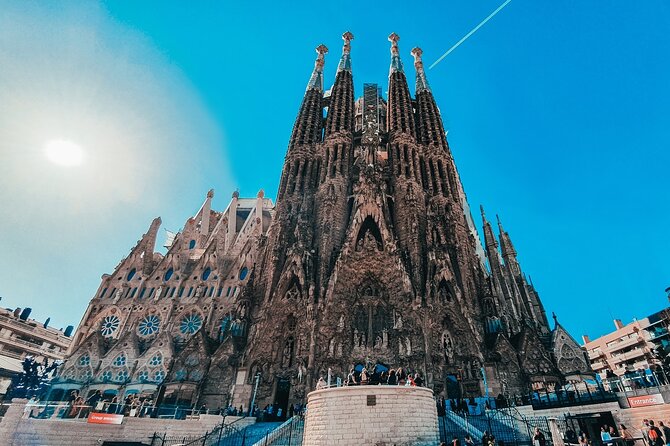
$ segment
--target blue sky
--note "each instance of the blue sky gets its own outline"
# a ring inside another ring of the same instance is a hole
[[[216,189],[215,206],[222,210],[234,188],[251,197],[261,188],[274,198],[291,128],[320,42],[330,47],[325,69],[327,86],[332,83],[344,30],[353,31],[352,56],[357,95],[365,82],[377,82],[386,90],[389,56],[388,33],[399,33],[401,54],[413,87],[410,48],[421,45],[428,66],[503,1],[484,1],[404,2],[211,2],[0,2],[0,205],[4,211],[0,224],[0,304],[8,307],[31,306],[37,318],[51,317],[57,327],[77,324],[103,273],[110,272],[146,229],[154,215],[162,216],[165,228],[176,230],[197,210],[209,188]],[[471,207],[483,204],[491,218],[498,213],[515,244],[524,270],[531,275],[549,312],[554,311],[575,337],[587,332],[593,337],[611,329],[611,318],[641,318],[667,305],[663,289],[670,285],[667,168],[670,163],[670,60],[670,5],[662,0],[638,2],[633,9],[629,1],[514,1],[428,74]],[[81,167],[65,168],[51,164],[43,157],[43,144],[53,138],[66,138],[81,144],[86,156]]]

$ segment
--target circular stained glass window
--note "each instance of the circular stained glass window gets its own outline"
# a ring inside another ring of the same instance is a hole
[[[118,329],[120,325],[120,321],[118,317],[114,315],[112,315],[104,318],[101,323],[101,334],[106,337],[111,336]]]
[[[126,356],[122,353],[115,358],[113,362],[113,365],[119,367],[119,366],[123,366],[126,364],[127,360]]]
[[[181,369],[176,371],[175,376],[176,380],[182,381],[180,380],[185,380],[187,376],[187,372],[185,369]]]
[[[156,366],[161,364],[162,362],[162,356],[160,353],[156,353],[154,356],[153,355],[149,361],[149,364],[152,366]]]
[[[154,381],[157,382],[161,382],[164,380],[165,376],[165,371],[161,369],[161,370],[156,371],[154,374]]]
[[[138,376],[138,380],[142,382],[148,381],[148,379],[149,375],[147,370],[143,370],[139,372]]]
[[[101,381],[107,381],[111,380],[112,374],[113,373],[109,370],[105,370],[100,376]]]
[[[184,334],[193,334],[197,332],[201,328],[202,324],[202,318],[197,313],[193,313],[188,315],[183,318],[180,324],[180,331]]]
[[[149,336],[154,334],[158,332],[160,327],[160,320],[158,316],[154,314],[151,314],[144,317],[140,322],[138,326],[138,330],[140,335],[145,336]]]
[[[80,376],[80,378],[82,381],[86,381],[91,379],[93,374],[90,368],[88,368],[82,372]]]
[[[128,370],[124,370],[126,369],[118,371],[114,379],[117,382],[123,382],[127,380],[129,375],[129,374]]]
[[[87,354],[83,354],[79,359],[79,365],[82,366],[86,366],[90,365],[90,356]]]

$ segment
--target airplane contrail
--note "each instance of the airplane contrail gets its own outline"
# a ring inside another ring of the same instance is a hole
[[[430,70],[440,62],[453,51],[460,46],[460,45],[477,31],[492,18],[497,14],[513,0],[507,0],[502,4],[487,17],[461,39],[446,52],[429,67]]]

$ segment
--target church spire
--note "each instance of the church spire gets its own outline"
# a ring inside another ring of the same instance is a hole
[[[389,81],[387,115],[387,123],[391,141],[396,134],[404,134],[409,136],[413,139],[415,136],[415,125],[413,105],[399,53],[398,42],[400,38],[396,33],[392,33],[388,38],[391,43],[391,64],[389,74]]]
[[[354,126],[354,102],[353,79],[351,68],[351,60],[350,56],[351,46],[350,42],[354,37],[351,32],[346,32],[341,36],[344,41],[342,56],[339,63],[335,81],[331,90],[328,106],[328,113],[325,126],[325,137],[341,132],[353,134]]]
[[[325,62],[325,55],[328,51],[328,49],[325,45],[321,44],[316,49],[317,57],[313,71],[307,86],[307,91],[314,90],[323,91],[323,70]]]
[[[421,48],[415,46],[411,52],[414,58],[414,64],[416,72],[416,90],[415,94],[417,95],[421,92],[426,91],[431,91],[427,80],[421,56],[423,52]]]
[[[292,133],[289,144],[289,153],[293,147],[303,145],[311,145],[321,140],[322,128],[322,118],[323,76],[323,69],[325,62],[325,55],[328,51],[327,47],[322,44],[316,48],[317,56],[312,74],[308,83],[298,115],[294,124]],[[280,187],[280,197],[284,188]]]
[[[341,59],[338,65],[337,72],[346,71],[351,72],[351,59],[350,55],[351,47],[350,41],[354,39],[354,35],[348,31],[341,36],[344,42]]]
[[[391,43],[391,64],[390,69],[389,76],[396,72],[404,72],[402,63],[399,55],[399,51],[398,42],[401,38],[394,32],[389,35],[388,39]]]

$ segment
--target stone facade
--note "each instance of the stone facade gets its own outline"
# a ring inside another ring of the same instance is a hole
[[[159,219],[110,276],[106,274],[77,332],[72,352],[61,376],[60,387],[102,388],[109,391],[152,391],[164,383],[164,402],[204,403],[213,408],[231,402],[248,408],[258,379],[256,401],[261,407],[275,403],[285,411],[290,403],[303,402],[320,375],[343,379],[352,367],[376,364],[385,367],[404,367],[421,373],[435,393],[451,397],[524,393],[530,388],[551,388],[591,372],[578,344],[559,325],[552,331],[537,292],[522,271],[509,235],[498,221],[498,238],[482,210],[484,245],[480,241],[445,134],[440,113],[427,81],[419,47],[412,50],[416,75],[415,97],[411,97],[395,33],[391,35],[391,60],[387,99],[382,98],[378,85],[365,84],[362,98],[355,100],[351,58],[351,33],[345,33],[343,51],[332,88],[323,92],[326,46],[317,47],[317,58],[289,141],[275,208],[267,199],[243,200],[236,196],[223,214],[210,209],[211,196],[177,236],[165,256],[153,252]]]
[[[355,386],[318,390],[310,393],[307,400],[309,409],[305,418],[303,444],[312,446],[331,445],[385,445],[410,446],[435,445],[439,443],[437,412],[432,391],[426,388],[390,386]]]

